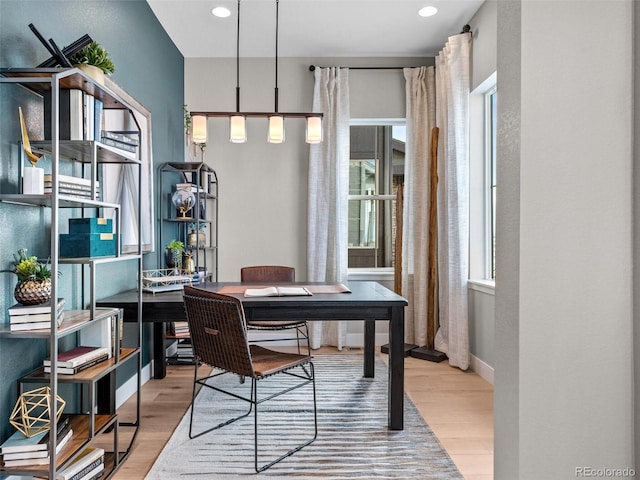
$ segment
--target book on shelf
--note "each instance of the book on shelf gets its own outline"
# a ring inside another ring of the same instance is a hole
[[[67,190],[82,193],[91,193],[92,190],[90,186],[72,184],[64,182],[59,182],[58,187],[60,191]],[[45,190],[51,191],[53,187],[52,183],[46,181],[44,185]],[[96,186],[96,191],[99,192],[99,186]]]
[[[73,375],[96,365],[110,358],[110,354],[104,353],[103,355],[94,358],[74,367],[57,367],[57,374]],[[44,373],[51,373],[51,366],[44,366]]]
[[[59,182],[58,188],[61,190],[69,190],[89,193],[92,191],[90,186],[72,184],[64,182]],[[52,189],[53,185],[49,182],[45,182],[44,186],[46,190],[47,189]],[[95,191],[99,191],[99,186],[97,186]]]
[[[90,465],[84,470],[73,476],[68,480],[96,480],[102,476],[104,471],[104,464],[103,460],[99,460],[95,465]]]
[[[50,313],[44,313],[42,314],[36,314],[16,315],[10,316],[9,319],[11,324],[28,323],[47,321],[50,321],[51,317]]]
[[[102,144],[114,147],[120,149],[124,151],[135,153],[137,150],[137,146],[132,145],[127,143],[119,142],[103,136],[100,140]]]
[[[83,91],[78,89],[59,89],[59,140],[84,140],[84,107],[83,103],[84,99]],[[52,139],[51,130],[52,106],[51,93],[48,91],[44,98],[44,116],[45,120],[44,131],[44,138],[48,140]]]
[[[74,479],[74,476],[78,474],[95,463],[94,469],[100,464],[104,464],[104,449],[96,447],[86,447],[67,467],[59,471],[56,476],[56,480],[70,480]],[[79,479],[83,477],[75,477]]]
[[[176,186],[176,190],[185,190],[193,192],[193,193],[204,192],[203,188],[195,184],[188,182],[186,183],[177,183]]]
[[[1,455],[3,464],[7,467],[14,466],[19,466],[36,465],[49,463],[50,457],[48,449],[43,450],[8,453],[4,453]],[[73,431],[68,424],[62,435],[58,435],[59,439],[56,446],[56,453],[59,453],[61,450],[73,436]]]
[[[49,432],[47,431],[42,432],[31,437],[26,437],[21,431],[15,431],[0,447],[0,454],[10,454],[20,452],[47,451],[48,447]],[[63,430],[69,427],[69,416],[63,415],[57,423],[57,436],[60,440],[64,434]]]
[[[74,189],[69,189],[59,188],[58,192],[62,195],[90,199],[93,197],[90,191],[86,191]],[[50,187],[44,187],[44,194],[49,195],[53,193],[53,189]],[[97,191],[95,195],[99,195],[99,191]]]
[[[50,329],[51,325],[51,320],[43,321],[39,321],[22,323],[18,323],[12,322],[10,316],[10,321],[9,328],[11,332],[24,331],[36,330],[45,329]],[[57,317],[56,321],[56,325],[59,326],[61,325],[64,319],[64,312],[60,312]]]
[[[58,174],[57,176],[59,184],[64,184],[76,186],[85,186],[90,189],[91,185],[91,179],[87,179],[80,177]],[[52,174],[45,174],[44,176],[45,186],[50,185],[51,187],[53,179]],[[99,186],[99,181],[96,181],[96,186]]]
[[[51,311],[51,302],[49,301],[44,303],[36,305],[29,305],[15,304],[8,308],[8,312],[10,316],[19,315],[50,313]],[[58,298],[57,310],[58,312],[62,311],[65,303],[65,298]]]
[[[107,347],[85,346],[78,346],[70,350],[63,352],[59,352],[57,365],[60,367],[70,368],[78,366],[105,354],[109,355],[111,352]],[[51,366],[51,359],[48,357],[43,360],[43,366]]]
[[[133,146],[138,146],[139,142],[138,138],[131,136],[127,135],[126,132],[118,131],[108,131],[102,130],[101,135],[101,139],[108,139],[112,140],[116,142],[127,144]],[[137,136],[137,132],[129,132]]]
[[[247,297],[258,297],[281,296],[311,296],[312,294],[306,287],[293,287],[285,286],[279,287],[271,286],[273,287],[255,288],[249,288],[245,289],[244,296]]]
[[[104,106],[103,101],[99,99],[94,97],[94,135],[93,139],[98,141],[101,137],[101,132],[104,127]]]
[[[116,342],[114,337],[118,315],[114,314],[107,318],[97,321],[91,322],[80,331],[80,344],[86,346],[104,347],[108,349],[112,357],[116,351],[115,348],[120,348],[120,339]],[[122,321],[119,327],[121,335],[122,333]]]
[[[94,96],[86,92],[83,92],[83,140],[95,140],[94,131],[95,133],[95,107]]]

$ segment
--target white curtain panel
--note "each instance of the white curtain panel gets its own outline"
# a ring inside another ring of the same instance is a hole
[[[402,252],[402,293],[408,301],[408,306],[405,311],[405,342],[424,346],[427,342],[427,294],[429,230],[430,184],[429,160],[431,131],[435,124],[435,74],[434,67],[420,67],[403,69],[406,82],[406,136],[405,155]]]
[[[313,282],[343,282],[347,281],[348,251],[347,209],[350,127],[348,69],[335,67],[323,68],[316,67],[313,103],[313,112],[323,112],[323,142],[310,146],[308,177],[308,214],[307,249],[308,281]],[[346,322],[341,321],[333,322],[309,322],[311,348],[317,349],[323,346],[335,346],[341,350],[346,341]]]
[[[469,149],[468,143],[470,66],[471,34],[466,33],[449,37],[448,42],[436,58],[436,122],[440,130],[438,158],[439,185],[438,192],[438,243],[439,329],[436,334],[435,348],[447,354],[450,364],[465,370],[469,367],[470,356],[469,349],[467,289],[469,246]]]

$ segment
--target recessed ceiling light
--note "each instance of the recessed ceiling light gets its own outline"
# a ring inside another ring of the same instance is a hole
[[[427,6],[419,10],[418,14],[423,17],[427,17],[432,16],[436,14],[438,10],[436,7],[431,6]]]
[[[211,10],[211,13],[217,17],[224,18],[229,17],[231,13],[229,9],[225,7],[216,7]]]

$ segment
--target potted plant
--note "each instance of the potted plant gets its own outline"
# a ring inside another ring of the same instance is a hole
[[[47,302],[51,297],[51,271],[49,262],[43,263],[39,262],[36,256],[26,257],[27,248],[20,248],[17,254],[13,254],[14,258],[14,264],[12,270],[3,270],[1,271],[15,273],[18,278],[18,283],[15,288],[14,293],[14,297],[20,304],[27,305],[35,305]]]
[[[116,70],[113,62],[109,57],[108,52],[96,42],[93,42],[88,45],[77,52],[68,59],[75,67],[80,69],[100,84],[104,84],[104,74],[110,75]]]
[[[170,243],[166,245],[166,250],[165,261],[168,268],[173,268],[179,271],[182,267],[182,258],[184,251],[184,243],[180,241],[174,239]]]

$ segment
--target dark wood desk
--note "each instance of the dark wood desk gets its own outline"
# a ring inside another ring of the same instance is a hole
[[[349,321],[364,321],[364,377],[374,377],[375,341],[375,321],[389,321],[388,413],[388,427],[393,430],[403,430],[404,368],[404,307],[408,304],[405,299],[376,282],[352,282],[347,285],[352,293],[315,294],[307,297],[264,297],[244,298],[240,294],[235,295],[242,300],[246,318],[250,320],[280,320],[288,318],[302,319],[310,321],[344,320]],[[143,322],[154,322],[154,378],[164,378],[166,373],[164,345],[165,333],[165,322],[184,321],[185,317],[181,290],[155,294],[143,293]],[[124,309],[124,320],[135,319],[136,311],[136,291],[128,291],[100,300],[96,305],[116,307]],[[232,283],[206,283],[198,286],[214,291]]]

